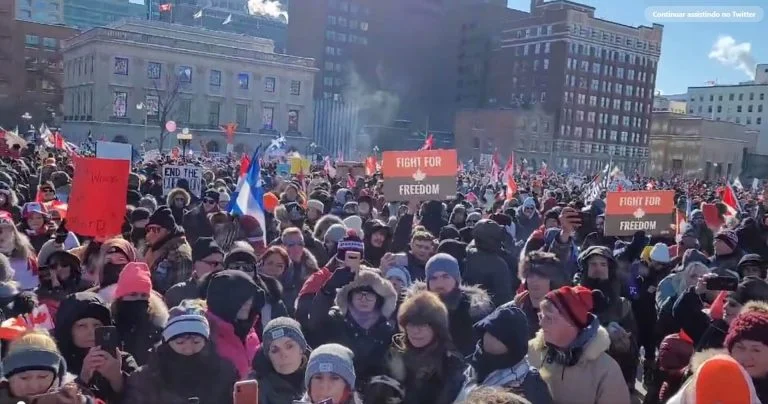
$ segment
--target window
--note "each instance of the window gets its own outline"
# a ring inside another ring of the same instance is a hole
[[[150,79],[160,79],[162,68],[162,67],[161,63],[153,62],[148,62],[147,69],[147,78]]]
[[[752,101],[754,100],[754,93],[750,93],[749,96],[749,100]]]
[[[217,101],[210,101],[209,106],[208,125],[211,127],[218,127],[220,122],[219,123],[220,111],[220,103]]]
[[[722,107],[723,106],[719,105],[717,107],[717,112],[720,113],[722,112]]]
[[[764,100],[764,93],[760,93],[759,98],[759,100],[762,100],[760,101]]]
[[[293,80],[291,81],[290,94],[293,95],[300,95],[301,91],[301,81],[297,80]]]
[[[580,105],[584,105],[586,101],[586,95],[582,94],[578,94],[577,99],[577,103]]]
[[[763,112],[763,106],[761,103],[759,106],[758,104],[757,112]]]
[[[743,101],[743,93],[740,93],[738,96],[738,100],[741,101]]]
[[[245,104],[236,104],[235,109],[235,121],[240,128],[247,128],[247,116],[248,106]]]
[[[737,107],[737,112],[741,113],[742,111],[742,107],[743,106],[739,105]]]
[[[147,95],[146,94],[144,104],[147,116],[157,116],[159,111],[159,97],[156,95]]]
[[[595,121],[595,112],[588,112],[587,117],[587,121],[591,123],[594,123]]]
[[[53,50],[57,49],[58,47],[58,40],[54,38],[44,37],[43,40],[43,45],[46,49]]]
[[[611,118],[611,125],[618,125],[619,123],[619,115],[612,115]]]
[[[589,103],[590,106],[597,106],[597,97],[595,96],[590,96]]]
[[[550,43],[548,42],[544,44],[544,53],[546,54],[550,53]]]
[[[718,101],[723,101],[723,96],[721,95],[718,96]]]
[[[331,15],[330,15],[328,16],[327,17],[327,24],[330,25],[336,25],[336,17]]]
[[[711,113],[713,112],[713,109],[711,105],[709,106],[708,107],[708,111],[706,112]]]
[[[113,107],[112,116],[120,118],[126,117],[127,109],[127,92],[117,91],[113,95]]]
[[[249,74],[247,73],[239,73],[238,76],[238,85],[239,89],[242,89],[247,90],[249,87]]]
[[[367,31],[369,26],[368,23],[369,22],[365,22],[361,21],[360,24],[360,30],[365,31]]]
[[[128,75],[128,65],[129,63],[127,58],[115,57],[114,60],[113,73],[117,75]]]
[[[756,124],[760,125],[761,123],[762,118],[761,117],[757,117],[756,120]]]
[[[543,68],[544,70],[548,70],[549,64],[549,59],[544,59],[543,62]]]
[[[217,70],[212,70],[210,71],[209,80],[209,85],[212,86],[216,87],[220,87],[221,83],[221,71]]]
[[[293,110],[289,110],[288,117],[288,132],[298,132],[299,130],[299,110],[291,109]]]
[[[335,55],[335,47],[330,46],[326,46],[325,51],[326,54],[331,56]]]
[[[265,92],[272,93],[276,92],[275,91],[276,83],[276,79],[273,77],[266,77],[265,80]]]
[[[273,125],[274,107],[268,106],[264,106],[262,109],[262,128],[267,129],[273,129]]]
[[[579,121],[579,122],[584,120],[584,112],[579,110],[577,110],[576,113],[576,120]]]
[[[753,112],[753,107],[754,106],[750,105],[749,104],[747,112],[751,112],[749,113]]]
[[[40,37],[36,35],[32,35],[28,34],[26,35],[25,36],[25,45],[28,46],[32,47],[36,47],[39,45],[40,41]]]
[[[182,66],[184,65],[177,67],[177,75],[179,82],[184,83],[191,83],[192,81],[192,68],[189,66]]]
[[[729,101],[734,101],[734,95],[735,94],[731,93],[729,95]]]
[[[187,99],[180,99],[178,108],[177,113],[177,119],[178,123],[189,123],[191,115],[191,100]]]

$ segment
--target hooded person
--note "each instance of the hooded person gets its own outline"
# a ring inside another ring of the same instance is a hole
[[[250,377],[257,380],[259,385],[259,404],[275,404],[290,403],[301,398],[305,392],[304,378],[309,355],[311,351],[303,334],[298,322],[288,317],[280,317],[271,320],[264,329],[262,345],[256,353],[253,362],[253,372]]]
[[[120,273],[111,308],[112,313],[122,345],[122,350],[131,354],[140,366],[146,363],[150,351],[162,338],[162,332],[168,319],[168,310],[161,296],[152,290],[151,276],[147,264],[131,262],[127,264]]]
[[[621,282],[618,277],[616,262],[610,250],[601,246],[593,246],[582,252],[578,259],[580,270],[580,285],[593,290],[600,290],[607,301],[606,305],[596,308],[594,313],[601,325],[610,331],[611,343],[609,353],[620,365],[627,383],[634,387],[634,373],[637,367],[637,356],[638,350],[637,343],[638,329],[630,301],[621,296]]]
[[[237,371],[231,363],[217,354],[212,342],[210,326],[205,314],[205,303],[200,300],[184,300],[181,305],[171,308],[169,319],[162,332],[162,340],[151,352],[145,365],[128,377],[127,384],[121,403],[138,403],[155,404],[195,402],[201,404],[233,404],[233,385],[239,378]]]
[[[464,356],[471,354],[478,339],[472,329],[472,325],[490,313],[494,307],[489,294],[479,286],[471,286],[463,284],[457,260],[453,257],[444,253],[438,253],[428,260],[426,267],[426,282],[415,282],[411,287],[409,294],[425,289],[436,293],[447,307],[449,318],[449,328],[452,340],[458,351]]]
[[[453,208],[449,217],[449,225],[453,225],[455,228],[460,229],[466,226],[467,213],[466,208],[463,204],[456,204]]]
[[[192,201],[190,193],[186,190],[178,186],[170,191],[166,199],[166,205],[171,211],[176,223],[182,223],[185,215],[189,211],[189,207]]]
[[[439,201],[431,200],[424,203],[421,208],[421,217],[420,224],[424,226],[436,239],[439,236],[440,230],[448,224],[444,214],[446,208],[444,204]]]
[[[129,220],[131,226],[131,230],[129,238],[133,245],[140,249],[144,248],[143,244],[145,240],[146,232],[145,226],[146,226],[152,213],[156,208],[151,211],[146,208],[138,207],[132,211],[130,215]]]
[[[54,335],[62,355],[65,359],[70,372],[79,376],[80,384],[87,388],[94,393],[95,397],[110,402],[116,402],[124,390],[125,378],[139,368],[134,358],[130,354],[119,349],[115,352],[107,352],[96,345],[95,331],[98,327],[114,325],[108,304],[97,294],[90,292],[80,292],[70,295],[62,301],[56,314]]]
[[[191,248],[185,236],[184,229],[178,225],[168,207],[162,207],[153,213],[145,227],[147,231],[146,237],[147,247],[143,255],[152,275],[152,283],[155,290],[163,294],[172,286],[189,278],[192,270],[192,253]]]
[[[687,222],[690,224],[692,233],[697,237],[702,252],[710,256],[714,255],[714,235],[712,231],[708,226],[703,212],[699,209],[695,209],[691,211]]]
[[[498,306],[512,300],[515,291],[519,285],[516,278],[513,278],[509,267],[503,257],[504,229],[497,223],[491,220],[484,219],[479,221],[473,229],[473,240],[467,248],[467,255],[463,277],[466,283],[479,286],[487,291],[491,296],[494,306]]]
[[[309,319],[309,329],[317,342],[324,343],[338,343],[348,347],[354,352],[354,361],[358,376],[358,387],[362,387],[372,377],[383,373],[383,365],[394,331],[394,324],[389,321],[397,305],[397,294],[392,284],[382,277],[375,271],[360,268],[361,253],[354,256],[347,252],[345,267],[336,270],[315,296]]]
[[[357,379],[357,368],[353,362],[354,353],[348,347],[338,344],[332,343],[319,346],[312,351],[308,361],[304,379],[306,392],[299,403],[306,404],[321,404],[325,403],[340,404],[363,404],[356,392],[355,386],[361,384]]]
[[[534,231],[542,225],[542,220],[540,215],[536,208],[536,201],[531,197],[527,197],[517,209],[516,215],[517,221],[516,235],[519,240],[527,240]]]
[[[533,338],[540,328],[538,315],[540,303],[549,291],[568,285],[569,281],[566,277],[561,263],[554,254],[540,251],[533,251],[524,257],[518,272],[518,279],[523,283],[523,291],[517,294],[513,300],[514,304],[524,312],[527,319],[529,338]]]
[[[0,211],[8,212],[11,216],[13,222],[20,222],[22,214],[17,193],[14,191],[8,183],[4,181],[0,181]]]
[[[45,304],[48,308],[50,316],[55,317],[60,302],[69,294],[86,290],[93,286],[91,282],[82,279],[81,267],[79,258],[69,251],[57,250],[48,255],[39,268],[38,273],[40,280],[40,284],[35,291],[41,304]]]
[[[336,191],[331,211],[332,214],[342,218],[348,216],[344,214],[344,205],[348,202],[354,200],[354,194],[347,188],[341,188]]]
[[[120,272],[128,262],[137,262],[137,252],[129,242],[122,238],[112,238],[105,241],[100,248],[100,256],[103,263],[98,270],[97,277],[97,286],[90,290],[100,295],[106,301],[111,303],[114,298],[114,293]]]
[[[470,365],[466,372],[466,380],[458,399],[464,398],[476,389],[484,387],[501,387],[517,394],[533,403],[540,403],[545,404],[554,403],[546,384],[537,370],[531,366],[526,356],[528,352],[528,334],[526,314],[511,302],[497,308],[490,314],[473,326],[480,338],[474,352],[468,359]]]
[[[608,331],[601,326],[593,311],[607,303],[602,293],[579,286],[573,287],[565,286],[548,293],[540,305],[541,330],[537,333],[536,337],[528,342],[528,359],[533,367],[536,367],[548,387],[554,402],[568,404],[596,403],[601,404],[630,404],[629,391],[618,364],[606,352],[612,342]]]
[[[313,235],[315,239],[324,240],[325,236],[332,225],[343,225],[342,219],[337,216],[328,214],[321,217],[314,226],[314,231]]]
[[[364,236],[365,250],[364,260],[374,267],[379,267],[384,254],[389,251],[392,239],[392,233],[390,228],[380,220],[376,219],[367,222]]]
[[[259,337],[253,327],[255,322],[259,321],[261,309],[265,304],[265,294],[247,274],[241,271],[233,270],[225,270],[209,275],[206,300],[208,305],[206,316],[211,328],[211,338],[218,353],[221,357],[227,359],[237,370],[240,378],[246,377],[250,372],[250,365],[257,350],[260,345]]]
[[[394,336],[387,362],[387,375],[398,381],[405,393],[403,403],[408,404],[449,404],[454,402],[464,379],[465,364],[463,358],[453,345],[448,324],[448,310],[437,295],[428,291],[421,291],[408,297],[402,304],[397,316],[400,333]]]
[[[193,209],[184,214],[182,221],[177,221],[177,223],[182,223],[187,238],[190,243],[194,243],[199,237],[212,237],[214,230],[209,217],[210,214],[220,211],[219,204],[220,194],[217,190],[209,189],[204,194],[201,204]]]
[[[314,229],[316,225],[323,215],[325,210],[323,202],[319,200],[315,199],[310,199],[307,203],[307,214],[306,223],[310,228]],[[317,238],[317,235],[314,236]]]

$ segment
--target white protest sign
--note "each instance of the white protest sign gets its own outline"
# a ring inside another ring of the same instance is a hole
[[[118,160],[125,160],[132,161],[132,147],[130,144],[102,141],[97,141],[96,146],[96,157],[98,158]]]
[[[176,187],[179,180],[183,179],[187,181],[189,191],[200,198],[202,192],[201,183],[203,170],[202,167],[189,165],[188,166],[176,165],[167,165],[163,167],[163,192],[166,196],[172,189]]]
[[[158,149],[151,149],[153,150],[148,150],[144,153],[143,158],[143,162],[146,163],[148,162],[160,160],[162,156]]]

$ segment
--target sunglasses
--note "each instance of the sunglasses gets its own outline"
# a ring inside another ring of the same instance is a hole
[[[163,228],[159,226],[147,226],[146,225],[145,230],[150,233],[154,233],[161,232],[159,231]]]
[[[303,247],[304,245],[303,241],[289,241],[284,243],[284,245],[287,247],[294,247],[299,246]]]

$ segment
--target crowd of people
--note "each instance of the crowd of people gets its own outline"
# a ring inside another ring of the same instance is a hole
[[[757,192],[739,191],[742,211],[732,216],[722,206],[714,184],[682,179],[653,182],[656,189],[676,189],[679,206],[692,208],[675,238],[636,233],[631,237],[616,237],[605,233],[605,201],[585,196],[585,188],[556,173],[520,175],[514,196],[480,170],[458,173],[456,197],[445,201],[389,201],[383,196],[381,175],[334,178],[320,167],[309,175],[281,177],[269,162],[262,165],[266,227],[253,217],[228,213],[241,168],[235,160],[190,159],[187,163],[204,166],[202,193],[196,196],[183,180],[165,196],[160,169],[168,160],[135,163],[129,176],[122,234],[93,238],[73,233],[66,227],[67,200],[76,170],[66,154],[30,152],[0,162],[0,297],[2,353],[0,404],[39,399],[46,403],[206,404],[375,403],[436,404],[464,403],[603,404],[646,403],[697,404],[768,402],[768,221]],[[257,380],[258,398],[234,386],[237,381]],[[718,215],[713,221],[703,214],[704,205],[715,205]],[[42,327],[39,313],[49,313],[53,324]]]

